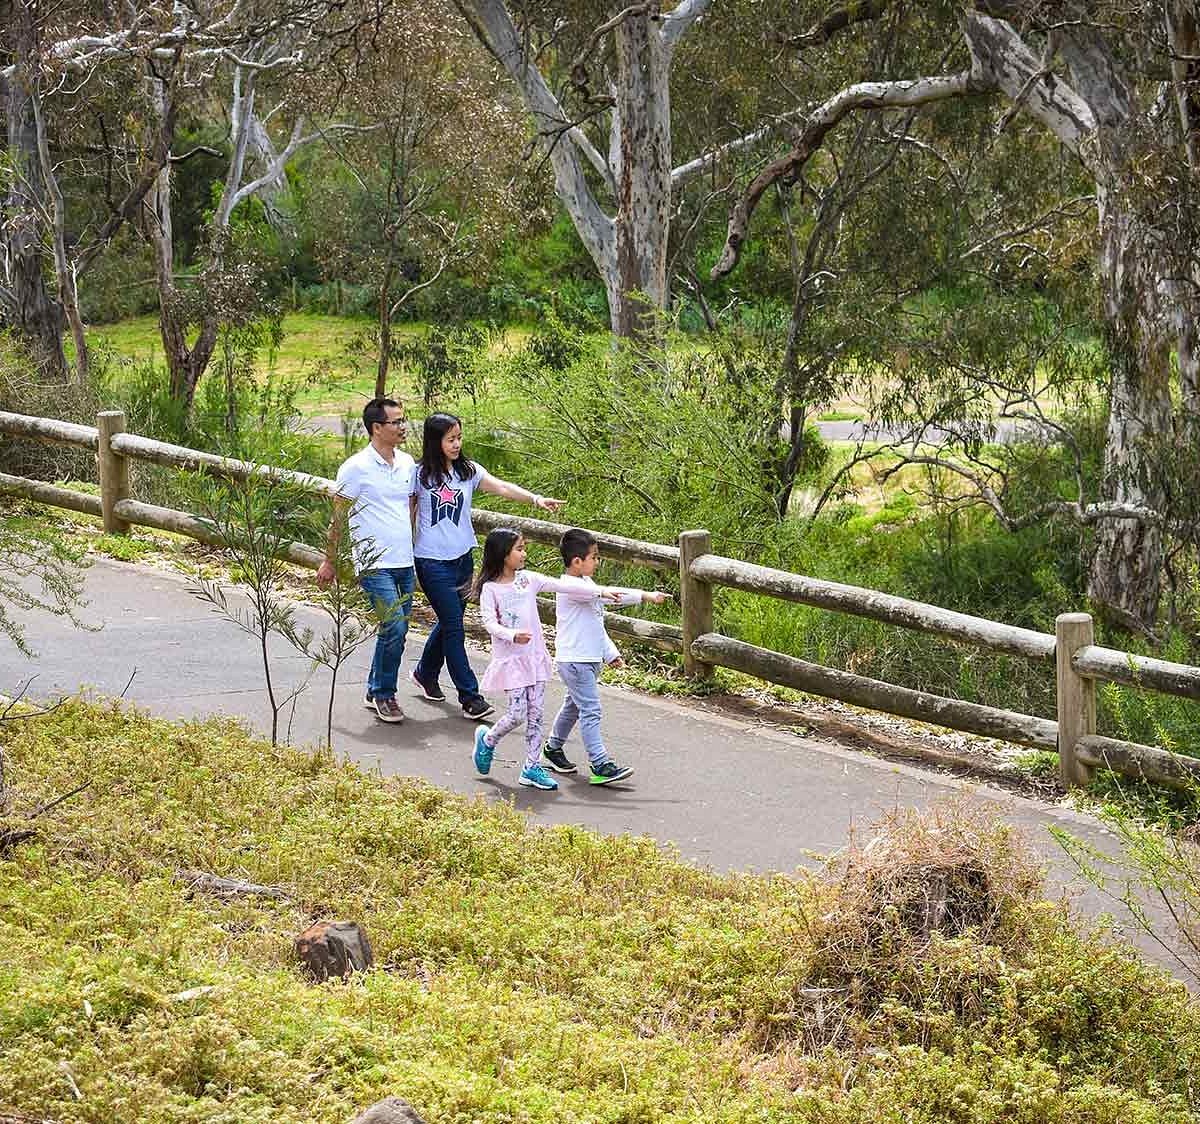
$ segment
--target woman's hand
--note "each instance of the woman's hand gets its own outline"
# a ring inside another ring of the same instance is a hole
[[[538,508],[549,511],[556,511],[565,506],[566,501],[550,497],[543,496],[534,494],[533,505]]]

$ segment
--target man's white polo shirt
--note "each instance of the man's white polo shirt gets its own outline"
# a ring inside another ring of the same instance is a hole
[[[338,495],[353,502],[349,522],[356,571],[413,566],[413,545],[410,506],[415,462],[409,454],[399,449],[394,450],[394,462],[390,464],[369,444],[348,459],[339,468],[336,481]]]

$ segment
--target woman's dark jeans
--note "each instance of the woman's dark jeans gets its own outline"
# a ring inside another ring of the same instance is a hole
[[[460,705],[480,696],[478,681],[469,663],[465,648],[464,612],[466,595],[473,572],[473,550],[456,559],[446,560],[415,558],[416,576],[425,595],[437,617],[437,622],[426,642],[416,669],[417,676],[428,688],[436,685],[444,664],[448,668],[451,679],[457,689]]]

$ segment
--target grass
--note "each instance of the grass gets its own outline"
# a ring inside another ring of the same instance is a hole
[[[431,1124],[693,1121],[732,1122],[1178,1122],[1195,1118],[1190,1074],[1200,1059],[1200,1014],[1185,990],[1125,953],[1078,934],[1059,907],[1039,903],[1035,870],[1012,835],[953,810],[929,823],[901,817],[819,880],[715,875],[686,866],[645,839],[603,837],[571,826],[537,830],[510,808],[461,799],[416,781],[378,779],[329,758],[258,743],[230,722],[173,724],[112,705],[72,701],[46,717],[0,724],[16,806],[0,829],[27,822],[17,815],[87,780],[91,787],[38,820],[40,837],[0,851],[0,1108],[69,1123],[122,1121],[339,1122],[389,1093],[407,1097]],[[307,984],[291,955],[291,938],[315,916],[357,919],[374,944],[377,969],[345,983]],[[189,892],[174,872],[191,867],[287,887],[291,901],[222,901]],[[948,908],[940,928],[921,921],[937,885]]]
[[[289,313],[283,317],[283,338],[275,356],[260,355],[260,368],[265,370],[269,360],[279,375],[307,383],[297,402],[306,415],[337,415],[348,408],[357,412],[374,391],[375,355],[370,339],[375,323],[369,319],[307,313]],[[117,355],[139,362],[163,363],[157,315],[147,315],[96,328],[89,335],[92,344],[103,343]],[[414,404],[418,397],[417,388],[409,373],[393,367],[392,393]],[[518,326],[506,329],[493,348],[518,348],[528,336],[530,329]],[[392,331],[398,339],[416,336],[426,330],[427,324],[398,323]]]

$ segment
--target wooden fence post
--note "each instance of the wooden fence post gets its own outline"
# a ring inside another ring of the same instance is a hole
[[[680,533],[678,541],[680,553],[679,564],[683,665],[685,674],[690,677],[707,678],[713,674],[713,665],[700,661],[693,655],[691,646],[696,637],[713,632],[713,598],[712,587],[709,583],[695,579],[689,571],[692,561],[702,555],[711,553],[711,536],[707,530],[692,530]]]
[[[1065,787],[1084,786],[1091,778],[1092,768],[1079,759],[1076,749],[1079,738],[1096,734],[1096,692],[1094,679],[1079,674],[1072,665],[1072,657],[1080,648],[1094,643],[1093,619],[1088,613],[1064,613],[1056,617],[1056,671],[1059,774]]]
[[[128,534],[129,523],[116,517],[113,508],[118,501],[130,498],[129,468],[127,459],[111,449],[111,439],[114,435],[126,432],[126,418],[123,411],[101,411],[97,416],[98,441],[98,472],[101,495],[102,521],[105,533],[116,534]]]

